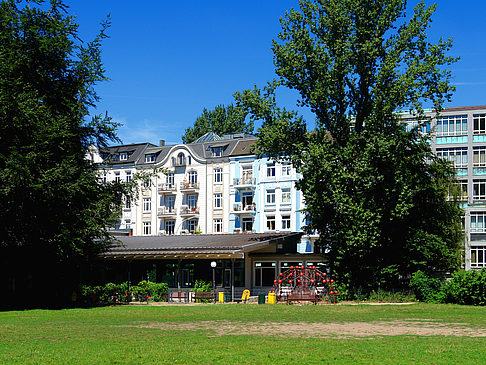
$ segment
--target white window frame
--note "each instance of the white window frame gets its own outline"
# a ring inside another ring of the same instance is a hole
[[[252,217],[243,217],[241,223],[241,229],[244,231],[252,231],[253,229],[254,221]],[[250,227],[248,227],[248,224],[250,224]],[[248,229],[249,228],[251,229]]]
[[[174,235],[175,233],[175,220],[165,220],[164,223],[164,231],[166,235]]]
[[[156,155],[154,154],[146,154],[145,157],[145,163],[150,163],[155,162],[156,158]]]
[[[289,215],[282,215],[282,221],[281,219],[282,225],[281,223],[282,229],[283,230],[290,230],[291,228],[291,216]]]
[[[120,152],[119,155],[119,160],[122,161],[128,160],[128,152]]]
[[[275,165],[274,163],[268,163],[266,166],[266,177],[271,178],[275,178],[276,174],[276,170]]]
[[[463,135],[467,135],[467,115],[453,115],[449,116],[441,116],[437,118],[437,136],[450,136]]]
[[[267,217],[266,215],[266,220],[265,224],[267,231],[275,231],[276,229],[276,220],[275,215],[268,215]]]
[[[175,176],[174,172],[169,172],[168,174],[167,172],[166,179],[166,183],[172,187],[173,185],[174,187],[175,181]]]
[[[266,198],[265,200],[267,205],[275,205],[276,200],[275,199],[275,193],[276,195],[275,189],[267,189],[266,192]]]
[[[151,235],[151,222],[143,222],[143,235]]]
[[[473,182],[473,200],[486,200],[486,179],[474,179]]]
[[[124,172],[126,173],[126,181],[127,183],[131,181],[132,177],[132,173],[133,172],[129,171]]]
[[[486,114],[474,114],[473,117],[473,134],[475,135],[486,134]]]
[[[215,147],[211,147],[211,153],[212,157],[222,157],[223,153],[223,148],[222,146],[219,146]]]
[[[214,206],[213,204],[214,209],[222,209],[223,207],[223,198],[222,193],[215,193],[214,195],[213,193],[214,199]]]
[[[143,211],[144,213],[149,212],[151,212],[151,198],[149,197],[147,198],[143,198]]]
[[[291,204],[292,198],[291,188],[285,188],[281,190],[281,203],[284,204]]]
[[[188,208],[195,208],[197,207],[198,195],[196,194],[188,194],[187,197],[187,204]]]
[[[115,172],[115,182],[121,182],[121,176],[119,171]]]
[[[223,231],[223,222],[222,218],[216,218],[218,219],[213,219],[213,232],[216,233],[222,233]]]
[[[470,213],[470,232],[473,233],[486,233],[486,211],[476,211]]]
[[[480,147],[473,147],[473,167],[486,167],[486,146],[482,146]]]
[[[219,184],[223,182],[223,169],[221,168],[214,168],[214,183]]]
[[[471,254],[471,268],[478,268],[485,267],[486,265],[486,246],[482,245],[483,246],[471,246],[470,252]]]
[[[197,182],[198,175],[196,170],[190,170],[188,174],[188,180],[189,184],[196,184]]]
[[[287,177],[291,176],[291,170],[292,168],[290,164],[283,164],[281,168],[281,173],[282,177]]]
[[[436,151],[437,156],[445,160],[453,162],[455,168],[467,168],[468,164],[468,147],[461,147],[459,148],[438,148]]]

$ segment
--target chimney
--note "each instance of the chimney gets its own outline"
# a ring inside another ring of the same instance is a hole
[[[162,146],[160,147],[165,146],[165,140],[159,140],[159,146]]]

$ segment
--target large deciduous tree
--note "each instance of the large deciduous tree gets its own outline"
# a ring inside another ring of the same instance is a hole
[[[191,143],[208,132],[212,132],[218,135],[237,133],[253,133],[253,121],[245,121],[247,114],[244,110],[231,104],[228,106],[220,105],[216,106],[214,110],[210,110],[204,109],[202,114],[198,117],[194,123],[194,126],[186,129],[185,133],[182,137],[183,143]]]
[[[67,14],[67,8],[61,1],[53,0],[48,4],[38,1],[22,4],[14,0],[5,0],[0,3],[0,249],[2,305],[8,300],[27,305],[35,303],[57,302],[71,296],[81,265],[100,253],[109,237],[106,230],[126,189],[119,184],[102,184],[96,173],[95,166],[86,158],[91,145],[105,145],[108,140],[116,140],[115,127],[109,117],[101,115],[88,119],[90,109],[98,99],[93,87],[99,82],[106,80],[101,59],[101,42],[108,24],[102,24],[101,32],[91,43],[80,42],[74,17]]]
[[[354,285],[373,285],[380,281],[392,286],[418,269],[429,271],[449,270],[458,266],[461,237],[460,218],[462,211],[457,205],[446,201],[447,190],[454,178],[454,169],[433,155],[426,137],[418,132],[427,122],[422,105],[427,102],[439,112],[444,101],[450,99],[453,88],[450,83],[451,74],[444,67],[456,60],[446,55],[451,46],[451,39],[430,43],[426,34],[436,5],[427,8],[422,1],[415,7],[411,17],[406,18],[406,0],[300,0],[300,10],[290,10],[281,20],[282,30],[273,46],[276,72],[280,79],[262,90],[257,89],[236,93],[237,104],[249,110],[253,119],[263,120],[258,146],[260,151],[274,158],[290,160],[303,176],[298,186],[304,193],[310,229],[320,232],[320,243],[328,254],[331,266],[341,281]],[[307,107],[315,114],[315,129],[308,131],[305,121],[295,113],[278,107],[274,98],[277,83],[300,92],[299,105]],[[418,127],[407,132],[397,112],[402,110],[411,111],[419,123]]]

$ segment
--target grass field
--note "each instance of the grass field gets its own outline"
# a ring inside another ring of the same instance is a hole
[[[292,363],[315,364],[338,363],[388,363],[473,364],[486,363],[486,308],[448,305],[432,305],[418,304],[397,306],[347,305],[292,306],[282,305],[225,304],[221,305],[204,304],[194,306],[176,305],[154,306],[122,306],[85,309],[9,311],[0,313],[0,364],[66,364],[127,363],[131,364],[168,363],[230,364],[235,363]]]

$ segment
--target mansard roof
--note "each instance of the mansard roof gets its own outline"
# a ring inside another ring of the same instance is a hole
[[[103,160],[103,163],[112,165],[123,164],[134,164],[144,152],[147,148],[151,147],[155,147],[155,145],[148,143],[136,143],[138,144],[117,145],[119,146],[104,147],[100,148],[100,155]],[[120,159],[120,154],[124,153],[128,154],[126,159]]]

